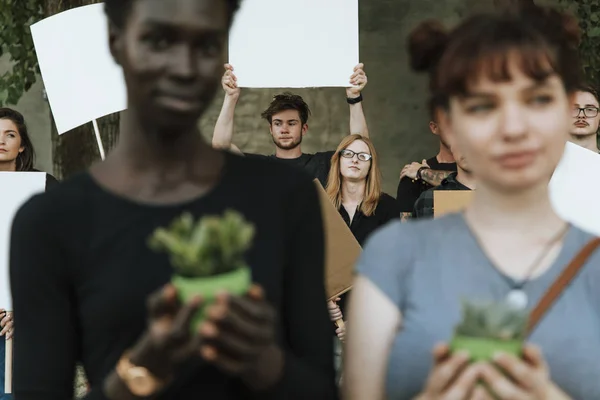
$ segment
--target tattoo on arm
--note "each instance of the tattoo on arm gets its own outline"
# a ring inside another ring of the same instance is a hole
[[[402,222],[406,222],[412,218],[412,213],[410,212],[401,212],[400,215],[400,221]]]
[[[424,169],[421,173],[422,180],[429,184],[433,186],[439,186],[444,179],[450,175],[451,171],[441,171],[429,169]]]

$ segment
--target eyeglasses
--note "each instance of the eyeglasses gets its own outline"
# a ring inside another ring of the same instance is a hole
[[[579,117],[580,113],[583,111],[584,116],[590,118],[596,117],[597,116],[599,112],[599,108],[595,107],[587,107],[583,108],[575,107],[572,110],[572,116],[576,118]]]
[[[372,156],[371,154],[365,153],[356,153],[353,151],[348,149],[344,149],[340,151],[340,155],[345,158],[352,159],[356,154],[358,158],[358,160],[366,162],[367,161],[371,160]]]

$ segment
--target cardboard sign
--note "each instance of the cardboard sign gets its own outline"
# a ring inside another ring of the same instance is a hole
[[[474,194],[473,190],[453,190],[449,191],[443,190],[436,190],[434,193],[434,219],[446,214],[462,211],[471,201]]]
[[[347,87],[354,68],[359,62],[359,17],[358,0],[244,0],[234,19],[229,38],[229,63],[232,64],[240,87],[268,88],[335,87]]]
[[[9,261],[10,235],[14,216],[20,207],[31,197],[35,194],[40,193],[45,191],[46,176],[45,172],[0,172],[0,187],[2,194],[0,197],[0,229],[0,308],[8,310],[12,310],[12,299],[9,282]],[[34,252],[36,243],[31,243],[31,248]]]
[[[331,202],[319,181],[316,178],[314,181],[317,187],[319,194],[324,224],[325,234],[326,280],[326,290],[328,299],[333,299],[349,290],[353,283],[355,265],[362,251],[361,247],[337,210]]]
[[[104,4],[100,3],[72,9],[37,22],[30,27],[42,77],[58,132],[60,134],[109,114],[121,111],[126,108],[126,88],[121,68],[113,61],[108,44],[108,23],[103,8]]]

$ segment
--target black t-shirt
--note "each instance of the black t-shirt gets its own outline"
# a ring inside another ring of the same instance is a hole
[[[318,194],[311,179],[304,174],[269,160],[252,160],[226,153],[226,168],[220,182],[204,197],[178,205],[144,205],[115,195],[99,186],[87,172],[73,177],[43,194],[35,196],[18,211],[13,224],[10,258],[10,276],[13,299],[15,325],[19,327],[14,350],[13,388],[16,398],[31,400],[62,400],[72,398],[75,362],[82,360],[92,389],[86,399],[105,400],[102,389],[104,378],[115,366],[122,353],[133,345],[147,327],[146,300],[148,295],[169,282],[173,272],[166,254],[152,252],[148,247],[147,239],[156,228],[166,226],[184,211],[191,212],[195,218],[234,209],[242,213],[257,228],[254,243],[246,258],[252,270],[253,281],[263,286],[268,300],[278,312],[276,335],[286,357],[282,381],[271,392],[258,397],[273,399],[337,399],[334,379],[332,325],[327,312],[324,279],[324,239]],[[244,384],[198,359],[190,361],[159,399],[240,399],[253,398]]]
[[[274,155],[268,155],[270,156],[249,153],[244,155],[250,157],[266,157],[271,158],[288,165],[302,169],[310,175],[314,179],[318,179],[324,188],[326,186],[329,172],[331,165],[331,159],[335,152],[336,151],[328,151],[324,152],[320,152],[313,154],[302,153],[300,157],[293,159],[286,159],[278,158]]]
[[[364,246],[366,240],[371,233],[388,222],[394,219],[398,219],[400,216],[400,212],[396,200],[391,196],[385,193],[381,193],[381,196],[374,214],[368,217],[364,215],[360,209],[356,211],[352,221],[351,221],[348,213],[342,205],[338,211],[339,211],[343,219],[349,227],[361,247]]]
[[[363,247],[368,237],[379,228],[389,222],[400,217],[400,212],[396,200],[391,196],[385,193],[382,193],[375,211],[373,215],[367,217],[359,210],[356,211],[352,221],[351,221],[348,213],[342,205],[338,210],[343,219],[349,227],[361,247]],[[337,303],[343,313],[345,313],[347,305],[348,293],[344,293],[341,297],[340,301]]]
[[[405,177],[399,182],[396,199],[401,213],[409,212],[412,213],[416,201],[423,192],[433,187],[432,185],[420,180],[413,180],[407,177]],[[457,168],[456,163],[439,163],[436,156],[426,160],[429,166],[432,170],[445,171],[451,171],[456,172]]]
[[[47,173],[46,174],[46,190],[48,190],[54,187],[59,184],[59,181],[53,176]]]

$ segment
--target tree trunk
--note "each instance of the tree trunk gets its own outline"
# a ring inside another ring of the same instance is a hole
[[[51,132],[54,173],[57,178],[63,179],[86,169],[94,162],[100,159],[100,155],[93,127],[91,122],[67,132],[62,135],[58,135],[53,117],[51,113]],[[119,113],[115,113],[97,120],[104,148],[107,153],[114,147],[118,139],[119,129]],[[49,17],[63,11],[82,6],[101,2],[98,0],[45,0],[45,17]]]

